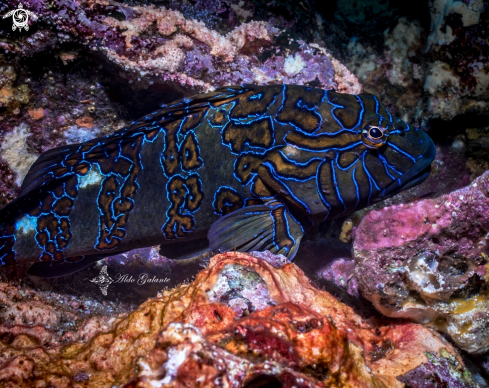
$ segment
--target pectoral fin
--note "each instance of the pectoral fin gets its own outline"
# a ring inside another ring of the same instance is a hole
[[[304,232],[302,227],[294,218],[284,204],[275,201],[262,205],[250,206],[236,210],[215,222],[211,227],[208,234],[211,251],[225,251],[236,250],[246,252],[268,250],[273,253],[283,254],[290,259],[294,257]]]

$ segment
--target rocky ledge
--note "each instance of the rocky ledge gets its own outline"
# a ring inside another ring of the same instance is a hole
[[[34,322],[27,331],[25,323],[2,321],[0,381],[1,386],[32,387],[189,387],[250,387],[265,383],[289,387],[401,387],[409,380],[409,387],[425,387],[425,381],[437,381],[449,387],[477,387],[454,348],[435,332],[418,324],[400,320],[382,319],[364,320],[349,307],[339,302],[330,294],[317,288],[295,264],[287,263],[272,255],[263,255],[259,258],[241,253],[228,253],[213,256],[208,267],[200,272],[192,283],[180,285],[148,300],[133,312],[110,320],[93,318],[89,327],[82,323],[69,335],[46,327],[48,306],[36,300],[37,317],[31,317]],[[4,304],[22,306],[22,297],[7,287],[4,293]],[[72,342],[60,341],[61,337],[72,338]]]
[[[357,264],[355,275],[363,296],[372,301],[376,308],[384,314],[391,317],[406,318],[428,325],[448,334],[463,349],[476,355],[489,352],[489,249],[488,245],[489,215],[489,171],[466,187],[435,199],[429,199],[393,206],[369,213],[361,222],[355,233],[353,252]]]

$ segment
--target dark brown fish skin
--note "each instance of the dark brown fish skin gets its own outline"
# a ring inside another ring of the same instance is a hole
[[[17,199],[0,211],[0,255],[2,264],[43,261],[61,263],[87,261],[140,247],[206,238],[208,231],[212,250],[217,249],[269,250],[293,257],[302,236],[305,224],[343,216],[419,182],[427,176],[425,172],[435,155],[433,142],[425,133],[399,120],[394,120],[375,96],[369,94],[349,95],[302,86],[288,85],[258,86],[246,85],[241,87],[230,87],[179,101],[145,117],[113,135],[51,150],[43,154],[30,169]]]

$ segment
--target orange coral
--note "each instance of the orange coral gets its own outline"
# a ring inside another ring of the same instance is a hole
[[[0,384],[12,383],[16,386],[41,386],[68,387],[75,383],[90,387],[101,387],[124,384],[134,387],[151,387],[158,386],[181,387],[247,386],[257,379],[280,383],[284,386],[311,387],[402,387],[399,377],[427,362],[426,352],[437,354],[443,349],[458,357],[452,347],[434,332],[419,325],[400,321],[364,321],[349,307],[339,302],[328,293],[317,289],[297,266],[291,263],[276,269],[263,260],[241,253],[229,253],[213,256],[208,268],[200,272],[193,283],[181,285],[147,301],[125,319],[115,321],[109,331],[97,335],[88,343],[76,343],[47,350],[29,339],[29,334],[2,347],[5,354],[11,354],[0,368]]]

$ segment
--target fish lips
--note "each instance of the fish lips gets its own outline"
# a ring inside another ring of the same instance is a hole
[[[429,175],[431,171],[431,164],[436,155],[436,148],[433,142],[429,138],[430,145],[428,149],[416,163],[410,168],[399,178],[384,189],[379,197],[379,200],[383,200],[400,192],[415,186],[423,182]]]

